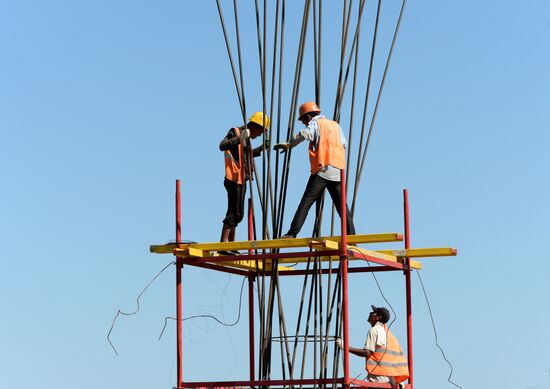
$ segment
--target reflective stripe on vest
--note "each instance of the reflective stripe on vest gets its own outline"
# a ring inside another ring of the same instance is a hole
[[[225,178],[236,183],[240,184],[244,184],[244,152],[243,147],[240,142],[238,146],[238,151],[239,159],[237,162],[233,157],[229,149],[224,151],[225,172]],[[235,131],[237,138],[240,134],[240,128],[232,128]]]
[[[312,174],[316,174],[320,169],[329,165],[333,166],[339,169],[345,169],[345,153],[340,134],[341,132],[340,127],[337,122],[324,118],[317,119],[319,134],[319,141],[316,150],[313,150],[313,146],[310,142],[309,152],[311,172]]]
[[[366,362],[366,370],[371,374],[383,376],[393,377],[396,383],[404,382],[409,377],[408,363],[397,340],[389,330],[385,324],[384,328],[386,332],[386,347],[382,346],[377,346],[371,356]]]

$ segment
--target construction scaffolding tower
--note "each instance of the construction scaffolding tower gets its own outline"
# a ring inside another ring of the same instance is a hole
[[[190,388],[308,388],[393,388],[391,384],[370,382],[350,377],[349,356],[348,291],[348,274],[355,273],[398,271],[404,275],[406,296],[406,324],[409,379],[404,388],[414,389],[412,328],[411,269],[422,269],[422,264],[412,258],[451,256],[457,255],[457,250],[449,247],[423,248],[410,248],[408,191],[404,189],[404,233],[391,233],[352,235],[345,235],[346,212],[342,212],[341,225],[341,235],[315,238],[298,238],[263,240],[254,240],[253,227],[254,219],[250,199],[248,214],[248,241],[205,243],[182,243],[181,230],[181,208],[180,181],[176,180],[176,243],[149,246],[151,253],[172,254],[176,257],[177,362],[177,389]],[[270,277],[286,276],[331,275],[333,262],[339,262],[338,275],[341,279],[341,335],[343,341],[343,375],[330,378],[317,377],[294,379],[256,379],[255,358],[254,282],[261,276]],[[182,269],[184,264],[241,276],[248,277],[249,361],[249,379],[240,381],[216,381],[186,382],[183,378],[182,341]],[[370,250],[357,247],[357,243],[362,244],[404,241],[404,249],[386,250]],[[219,255],[218,251],[247,250],[247,255]],[[345,178],[342,170],[342,209],[346,209]],[[307,264],[306,268],[284,266],[291,263]],[[347,266],[351,260],[367,266]],[[312,257],[320,266],[309,267]],[[286,252],[288,248],[299,251]]]

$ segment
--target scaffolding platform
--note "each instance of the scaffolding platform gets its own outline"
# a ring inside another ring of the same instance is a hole
[[[267,240],[222,242],[151,245],[150,252],[160,254],[172,254],[182,259],[184,264],[207,268],[214,270],[247,276],[249,271],[272,272],[273,263],[277,262],[277,270],[279,276],[298,275],[304,275],[306,271],[299,267],[289,267],[284,264],[305,264],[314,256],[323,263],[339,261],[344,251],[348,260],[366,264],[384,265],[382,268],[372,268],[368,270],[356,267],[349,267],[349,272],[374,271],[404,270],[408,258],[408,266],[412,269],[422,269],[422,262],[410,258],[419,258],[453,256],[457,256],[457,250],[450,247],[416,248],[406,249],[372,250],[358,247],[357,244],[366,244],[403,241],[403,233],[380,233],[378,234],[348,235],[346,247],[343,246],[341,236],[330,236],[315,238],[291,238]],[[222,255],[217,253],[224,251],[246,251],[243,255]],[[285,251],[285,249],[295,249],[292,251]]]

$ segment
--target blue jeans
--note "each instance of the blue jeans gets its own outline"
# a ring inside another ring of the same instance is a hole
[[[329,181],[315,174],[310,176],[305,190],[297,210],[293,218],[290,228],[286,235],[297,236],[304,223],[312,204],[322,197],[325,188],[327,189],[340,216],[341,216],[341,183],[338,181]],[[355,229],[352,218],[350,214],[349,209],[346,204],[347,235],[355,235]]]

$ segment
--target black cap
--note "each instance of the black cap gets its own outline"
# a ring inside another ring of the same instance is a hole
[[[381,322],[385,324],[386,323],[390,320],[390,312],[384,307],[376,307],[373,305],[371,305],[372,311],[378,314]]]

